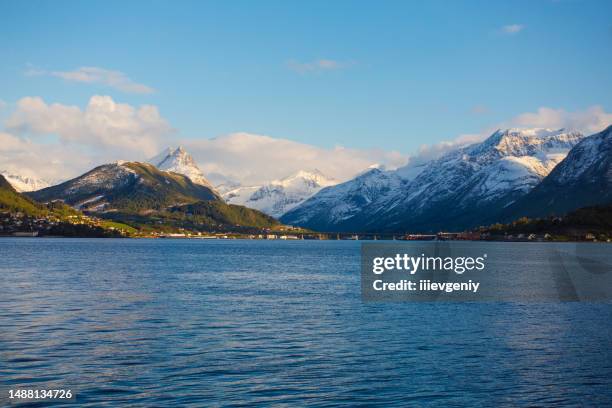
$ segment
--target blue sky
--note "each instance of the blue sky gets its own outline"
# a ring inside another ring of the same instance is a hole
[[[535,112],[542,106],[574,113],[598,104],[605,112],[612,110],[612,74],[612,1],[371,1],[290,1],[144,2],[106,1],[20,2],[0,0],[0,98],[10,106],[24,96],[40,96],[47,102],[84,107],[92,95],[110,95],[115,101],[137,106],[148,104],[157,106],[160,113],[183,138],[208,138],[239,131],[268,135],[324,147],[338,145],[412,152],[421,145],[482,131],[526,112]],[[83,66],[123,72],[132,82],[152,88],[154,93],[139,93],[97,82],[86,83],[64,79],[50,73],[73,72]]]

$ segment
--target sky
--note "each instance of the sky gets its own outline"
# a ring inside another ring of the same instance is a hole
[[[296,170],[299,165],[325,167],[341,179],[375,162],[397,167],[417,153],[449,141],[482,137],[499,126],[573,127],[585,132],[595,132],[612,122],[612,74],[612,1],[543,0],[521,1],[156,1],[0,1],[0,147],[0,167],[53,179],[65,178],[107,160],[147,158],[166,145],[186,144],[206,172],[221,172],[251,182]],[[295,155],[289,163],[263,168],[235,164],[266,148],[265,162],[286,160],[288,155]],[[232,166],[223,162],[227,154],[233,154]],[[219,160],[210,159],[213,150]]]

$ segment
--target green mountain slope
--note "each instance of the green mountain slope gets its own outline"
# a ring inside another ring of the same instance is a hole
[[[0,174],[0,234],[7,235],[17,232],[36,232],[41,236],[47,235],[58,236],[87,237],[120,237],[136,232],[133,228],[123,224],[89,217],[60,201],[53,201],[43,204],[36,201],[16,191],[4,177]]]
[[[5,178],[0,174],[0,211],[15,212],[20,212],[30,216],[37,216],[46,212],[44,207],[27,197],[17,192]]]
[[[126,223],[135,227],[148,230],[169,230],[181,228],[203,231],[221,231],[272,228],[281,224],[277,220],[258,211],[235,205],[227,205],[212,188],[194,183],[187,177],[181,174],[163,171],[150,164],[137,162],[125,162],[102,165],[76,178],[55,186],[29,193],[31,197],[41,201],[61,200],[77,209],[99,217]]]
[[[283,225],[275,219],[259,211],[236,205],[229,205],[221,201],[201,201],[195,203],[173,207],[162,211],[150,211],[146,213],[112,212],[104,214],[105,218],[125,223],[144,231],[158,231],[169,232],[181,229],[204,232],[231,232],[252,233],[266,229],[274,229]]]
[[[187,217],[193,217],[201,222],[218,223],[229,225],[239,225],[260,228],[266,228],[281,225],[276,219],[259,211],[242,206],[230,204],[218,201],[209,201],[207,202],[199,202],[187,205],[174,207],[169,210],[173,214],[183,214]]]

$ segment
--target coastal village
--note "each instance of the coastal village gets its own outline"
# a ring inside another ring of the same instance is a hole
[[[125,237],[129,236],[131,229],[115,226],[108,222],[108,221],[82,214],[76,215],[69,215],[61,217],[53,214],[37,216],[29,215],[19,211],[15,212],[0,211],[0,236],[32,237],[43,236],[94,236]],[[66,234],[67,227],[71,227],[75,234]]]
[[[559,237],[549,233],[506,233],[502,234],[483,228],[478,231],[454,232],[439,232],[434,234],[336,233],[324,233],[309,231],[299,227],[285,226],[263,229],[258,233],[217,232],[213,231],[207,232],[187,230],[181,227],[173,231],[140,231],[123,224],[115,223],[85,214],[69,215],[61,218],[55,215],[43,216],[32,216],[19,212],[0,211],[0,236],[29,237],[77,236],[106,237],[181,239],[247,239],[270,240],[385,240],[408,241],[490,241],[535,242],[560,241]],[[605,235],[587,232],[569,237],[573,241],[600,242],[611,242],[611,238]],[[67,233],[68,226],[72,229],[72,233]]]

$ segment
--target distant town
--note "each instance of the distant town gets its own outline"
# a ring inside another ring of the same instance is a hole
[[[54,215],[40,216],[33,216],[18,212],[5,212],[0,212],[0,236],[27,237],[100,237],[201,239],[248,239],[271,240],[387,240],[410,241],[493,241],[530,242],[565,241],[611,242],[610,237],[592,232],[588,232],[563,238],[550,233],[500,233],[484,228],[480,231],[452,232],[440,232],[433,234],[361,233],[325,233],[309,231],[299,227],[285,226],[262,229],[259,233],[217,232],[213,231],[209,232],[195,231],[179,228],[174,231],[140,231],[125,225],[83,214],[60,217]]]

